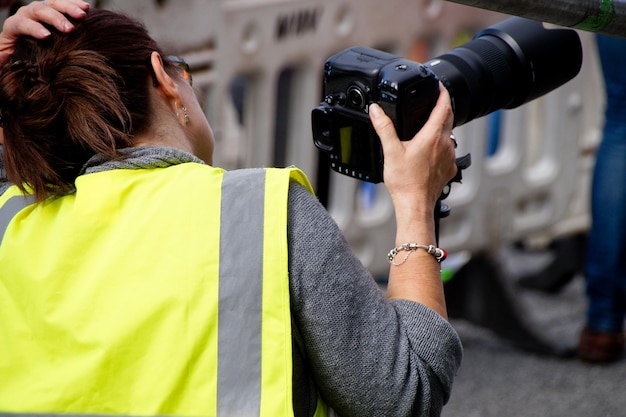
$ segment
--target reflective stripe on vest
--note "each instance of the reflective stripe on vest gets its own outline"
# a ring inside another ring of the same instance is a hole
[[[219,332],[218,353],[217,415],[225,417],[293,416],[292,401],[292,384],[291,319],[287,264],[286,227],[275,228],[273,222],[265,223],[269,215],[287,220],[287,198],[288,186],[282,179],[286,170],[278,169],[247,169],[225,172],[222,185],[220,248]],[[307,179],[301,171],[288,169],[290,176],[312,191]],[[326,406],[319,397],[315,417],[326,417]],[[244,323],[234,330],[232,323]],[[282,349],[284,357],[275,357]],[[252,243],[263,241],[263,247]],[[229,275],[223,275],[221,271],[228,271]]]
[[[259,171],[243,170],[226,172],[223,179],[221,213],[219,293],[217,416],[258,416],[260,411],[261,389],[261,348],[263,265],[263,246],[249,243],[263,241],[258,237],[263,236],[265,189],[265,175],[259,175]],[[235,331],[232,323],[242,323]]]
[[[0,242],[1,244],[4,235],[9,224],[16,214],[24,208],[34,203],[34,196],[30,195],[17,195],[10,198],[0,209]]]

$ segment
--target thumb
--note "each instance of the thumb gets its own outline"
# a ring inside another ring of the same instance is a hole
[[[384,150],[391,141],[396,142],[399,140],[393,122],[384,112],[380,105],[373,103],[369,105],[369,115],[373,126],[381,141]]]

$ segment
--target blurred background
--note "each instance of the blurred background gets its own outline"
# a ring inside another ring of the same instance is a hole
[[[626,400],[620,392],[626,379],[626,365],[594,366],[581,363],[571,356],[585,315],[584,282],[581,267],[589,221],[590,181],[603,121],[604,92],[593,32],[578,31],[583,45],[583,66],[577,77],[559,89],[515,110],[502,110],[454,129],[460,154],[472,153],[472,166],[463,173],[463,184],[454,184],[446,203],[452,209],[449,217],[441,220],[440,245],[451,254],[442,265],[451,318],[463,340],[466,355],[444,417],[477,416],[626,416]],[[469,41],[474,34],[510,15],[440,0],[117,0],[101,0],[90,3],[95,7],[120,10],[143,21],[155,38],[170,52],[184,57],[191,66],[195,88],[216,135],[215,165],[227,168],[297,165],[307,173],[320,197],[345,234],[356,253],[384,289],[388,267],[386,255],[394,240],[393,208],[382,184],[365,183],[331,172],[312,142],[310,111],[321,102],[323,65],[329,56],[349,46],[369,46],[423,62]],[[5,16],[22,3],[6,0],[0,6]],[[547,283],[546,276],[559,279]]]

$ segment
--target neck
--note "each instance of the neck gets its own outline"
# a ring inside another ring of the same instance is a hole
[[[179,149],[195,155],[194,149],[183,128],[178,122],[176,118],[168,111],[157,111],[154,115],[148,129],[144,132],[135,136],[132,141],[132,146],[136,147],[141,146],[167,146]]]

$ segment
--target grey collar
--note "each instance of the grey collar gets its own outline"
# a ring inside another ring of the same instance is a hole
[[[193,162],[202,164],[206,164],[194,155],[176,148],[163,146],[144,146],[127,148],[118,151],[123,156],[115,161],[101,155],[95,155],[89,159],[82,169],[79,175],[118,169],[137,169],[162,168],[183,163]]]

